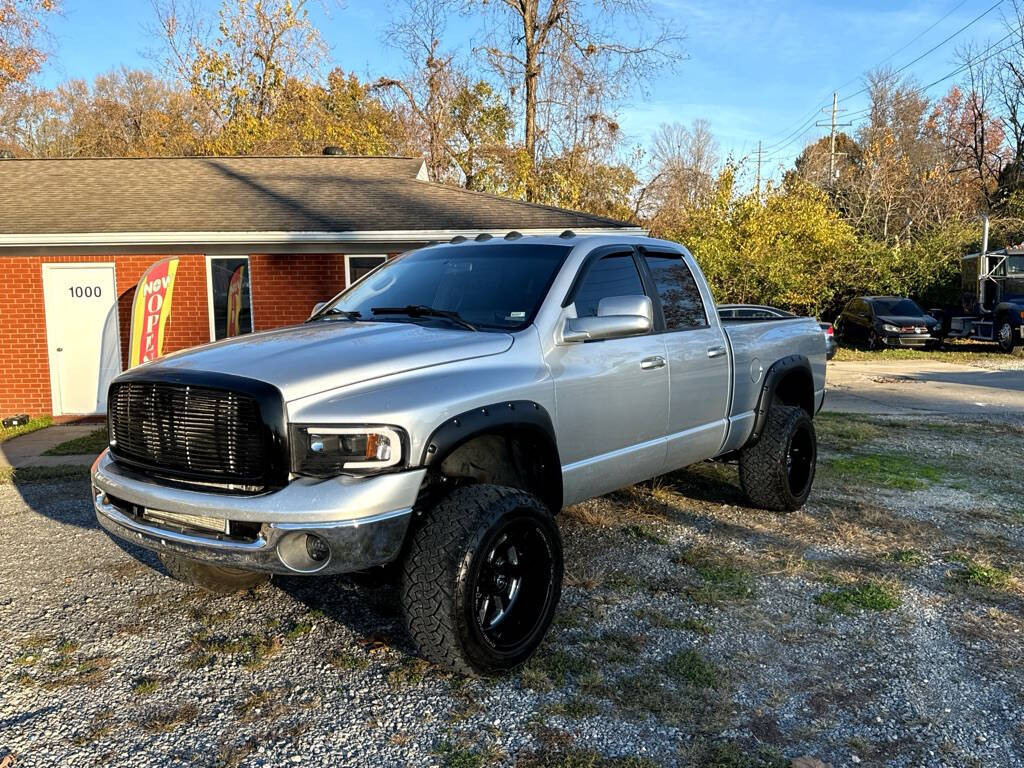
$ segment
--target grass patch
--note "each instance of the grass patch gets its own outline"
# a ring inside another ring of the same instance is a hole
[[[234,707],[235,714],[242,722],[253,722],[259,719],[275,718],[287,709],[281,701],[281,691],[267,690],[260,690],[249,696],[245,701],[241,702]]]
[[[16,469],[9,467],[0,467],[0,485],[44,482],[56,480],[75,479],[88,479],[90,470],[89,465],[58,465],[54,466],[33,466]]]
[[[142,676],[137,678],[133,686],[132,693],[138,696],[145,696],[156,692],[159,688],[162,681],[158,678],[150,676]]]
[[[847,614],[853,613],[857,610],[889,611],[899,606],[899,597],[894,588],[888,585],[876,582],[865,582],[860,584],[827,591],[815,597],[815,602],[819,605],[830,609],[838,613]]]
[[[582,718],[597,715],[599,711],[598,705],[589,697],[578,695],[573,695],[555,702],[542,709],[542,714],[546,716],[562,716],[572,718]]]
[[[919,462],[907,456],[880,453],[857,455],[837,458],[829,460],[826,465],[830,471],[844,481],[901,490],[919,490],[942,480],[943,474],[939,468]]]
[[[400,689],[420,685],[425,678],[427,673],[430,669],[430,664],[422,659],[414,658],[409,658],[399,666],[388,671],[387,678],[389,685],[393,688]]]
[[[522,669],[520,676],[520,683],[525,688],[541,691],[549,691],[565,685],[570,677],[580,677],[594,669],[594,663],[589,659],[573,655],[560,649],[555,649],[535,655]]]
[[[987,590],[1001,592],[1009,591],[1013,585],[1013,577],[1009,571],[992,565],[985,564],[963,556],[959,556],[955,558],[961,566],[949,572],[948,577],[955,584]]]
[[[0,443],[19,436],[30,433],[49,426],[52,424],[52,416],[43,416],[35,418],[29,420],[26,424],[10,428],[0,427]]]
[[[54,689],[78,685],[93,686],[98,684],[104,680],[112,663],[109,658],[100,656],[84,660],[75,668],[74,674],[45,683],[44,688]]]
[[[834,359],[835,362],[852,361],[866,361],[883,362],[889,360],[932,360],[956,363],[970,363],[982,361],[1004,362],[1011,357],[998,351],[995,345],[975,342],[946,341],[942,349],[923,350],[904,348],[897,348],[878,350],[869,350],[840,346]]]
[[[190,647],[191,655],[185,665],[194,670],[206,666],[218,655],[228,655],[238,658],[244,667],[251,668],[259,667],[281,650],[282,642],[280,636],[267,636],[247,634],[237,638],[213,638],[202,632],[193,637]]]
[[[721,683],[722,676],[720,670],[714,665],[707,661],[697,652],[692,649],[672,654],[662,665],[663,670],[670,679],[699,688],[717,688]]]
[[[883,429],[876,423],[863,417],[846,414],[827,412],[821,412],[815,418],[815,429],[822,444],[842,450],[858,447],[869,441],[882,437],[884,433]]]
[[[690,594],[691,598],[700,603],[709,604],[744,599],[753,595],[753,578],[750,572],[727,561],[716,553],[710,553],[700,549],[692,549],[675,554],[672,559],[675,564],[693,568],[702,581]]]
[[[103,427],[86,434],[63,442],[43,452],[44,456],[54,456],[88,454],[99,454],[108,447],[108,438],[107,429]]]
[[[336,668],[346,670],[366,670],[370,665],[369,659],[364,655],[357,654],[343,650],[331,652],[327,657],[327,660],[330,665]]]
[[[663,536],[651,527],[637,524],[630,524],[623,527],[621,531],[628,536],[642,541],[659,545],[666,545],[670,542]]]
[[[687,765],[698,765],[704,768],[787,768],[791,762],[775,749],[762,748],[753,753],[734,742],[712,744],[699,743],[687,748],[685,756]]]
[[[923,554],[919,551],[915,549],[901,549],[886,553],[882,556],[884,560],[902,565],[914,567],[922,565],[925,559]]]
[[[164,732],[172,730],[182,724],[194,722],[199,713],[198,709],[195,704],[187,703],[181,705],[158,709],[150,713],[142,722],[143,727],[150,731],[159,732]]]
[[[531,754],[521,756],[515,763],[516,768],[656,768],[660,764],[650,759],[632,756],[620,757],[607,757],[593,750],[573,747],[564,747],[555,749],[547,749]]]
[[[704,635],[710,635],[714,631],[711,625],[701,620],[689,617],[679,619],[668,615],[654,608],[644,608],[635,610],[633,615],[638,619],[646,621],[653,627],[674,630],[684,630]]]

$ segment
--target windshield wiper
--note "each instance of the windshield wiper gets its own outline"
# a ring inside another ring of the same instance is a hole
[[[471,331],[478,331],[477,327],[464,319],[455,311],[437,309],[424,305],[408,305],[404,307],[374,307],[370,309],[373,314],[395,314],[406,315],[410,317],[434,317],[446,319],[458,325]]]
[[[319,318],[329,317],[333,315],[340,315],[349,320],[357,320],[362,317],[361,313],[358,311],[340,309],[336,307],[332,307],[322,314]]]

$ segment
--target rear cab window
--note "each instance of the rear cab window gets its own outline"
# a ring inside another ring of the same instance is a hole
[[[661,304],[667,332],[698,329],[710,327],[705,305],[695,278],[685,260],[678,254],[651,252],[644,252],[644,258],[653,278]]]

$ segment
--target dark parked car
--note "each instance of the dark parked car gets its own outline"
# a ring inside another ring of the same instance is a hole
[[[790,312],[766,305],[726,304],[718,307],[719,316],[722,321],[739,320],[759,320],[777,318],[790,318],[798,316]],[[826,357],[829,361],[835,356],[838,346],[834,333],[833,324],[825,322],[818,322],[826,339]]]
[[[857,297],[849,302],[836,320],[835,329],[839,341],[849,344],[863,344],[872,350],[888,347],[907,347],[924,348],[938,345],[937,331],[938,321],[924,312],[915,302],[907,298],[886,296]]]

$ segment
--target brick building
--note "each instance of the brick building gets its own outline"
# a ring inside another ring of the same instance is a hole
[[[127,366],[131,305],[138,280],[149,265],[170,254],[179,259],[164,353],[222,338],[226,332],[227,285],[233,271],[245,265],[240,323],[242,334],[305,321],[315,303],[326,300],[389,256],[413,247],[459,235],[494,234],[622,231],[624,224],[599,217],[452,188],[427,181],[421,159],[327,155],[311,157],[286,157],[0,160],[0,417],[21,412],[67,416],[101,413],[105,409],[106,383]]]

